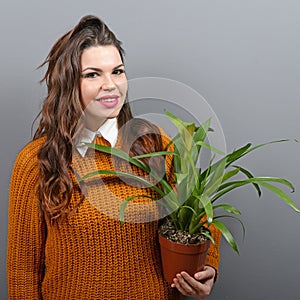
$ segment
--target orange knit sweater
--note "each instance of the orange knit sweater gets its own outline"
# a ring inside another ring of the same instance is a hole
[[[48,300],[112,299],[116,300],[135,299],[177,299],[179,293],[163,280],[157,233],[158,222],[157,218],[158,214],[156,204],[145,198],[138,198],[128,205],[125,216],[128,221],[122,228],[119,219],[120,203],[130,195],[154,193],[148,190],[129,184],[111,175],[88,179],[85,185],[85,198],[81,205],[63,221],[51,225],[40,216],[36,194],[38,179],[37,153],[44,139],[39,139],[29,143],[18,155],[11,178],[9,212],[9,224],[7,262],[7,274],[9,293],[9,299]],[[89,149],[84,159],[75,151],[73,157],[73,167],[80,177],[94,169],[115,169],[118,162],[111,159],[110,155],[94,151]],[[206,263],[217,270],[220,256],[213,246],[209,250]],[[74,189],[71,206],[75,206],[81,198],[82,193],[81,189]],[[220,234],[216,230],[213,234],[219,248]],[[118,140],[116,147],[121,144]]]

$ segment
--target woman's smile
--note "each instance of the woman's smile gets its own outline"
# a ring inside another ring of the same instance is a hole
[[[104,95],[106,96],[102,96],[95,100],[96,101],[105,106],[109,108],[115,107],[118,103],[118,101],[120,97],[117,95]]]

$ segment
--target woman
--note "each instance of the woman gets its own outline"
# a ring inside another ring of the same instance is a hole
[[[55,43],[43,65],[47,65],[47,70],[43,79],[47,83],[48,93],[43,105],[40,123],[32,141],[18,155],[11,178],[7,267],[9,299],[176,299],[181,294],[201,298],[209,294],[216,276],[219,258],[217,250],[212,246],[208,253],[206,270],[191,276],[184,272],[178,274],[171,286],[163,280],[157,237],[158,221],[146,217],[157,213],[152,205],[143,206],[142,210],[129,210],[128,215],[133,218],[122,227],[117,217],[120,203],[127,197],[141,191],[141,187],[127,183],[114,176],[104,176],[100,182],[93,179],[79,185],[77,179],[96,167],[103,169],[125,168],[120,162],[114,162],[108,154],[91,151],[82,142],[93,141],[124,149],[132,155],[162,150],[169,141],[156,126],[143,120],[133,118],[127,100],[127,84],[121,43],[103,22],[94,16],[86,16],[70,31],[65,34]],[[135,203],[143,203],[144,199],[137,199]],[[171,162],[167,162],[168,170]]]

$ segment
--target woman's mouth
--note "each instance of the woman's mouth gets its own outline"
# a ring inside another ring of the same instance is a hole
[[[119,96],[115,95],[109,95],[101,97],[98,99],[95,100],[104,106],[110,108],[115,107],[118,103]]]

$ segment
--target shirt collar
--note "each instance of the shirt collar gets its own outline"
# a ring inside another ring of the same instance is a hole
[[[111,119],[107,119],[104,124],[103,124],[99,127],[97,131],[92,131],[86,128],[83,129],[78,139],[75,144],[76,148],[81,155],[83,157],[84,157],[88,149],[88,147],[83,143],[92,143],[97,135],[101,136],[111,144],[111,147],[114,147],[116,143],[118,134],[117,118],[113,118]]]

